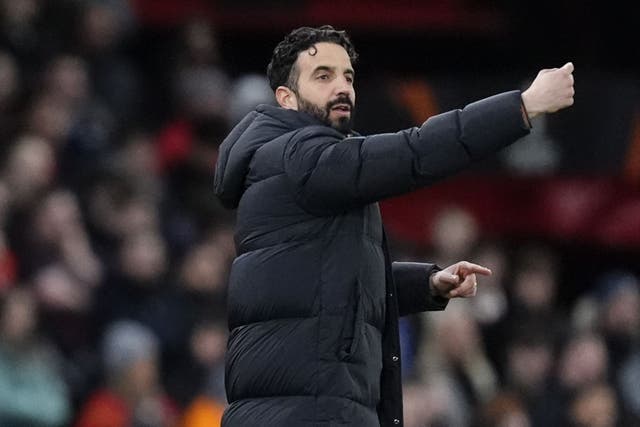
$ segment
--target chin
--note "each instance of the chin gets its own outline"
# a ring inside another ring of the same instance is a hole
[[[331,120],[331,127],[345,134],[351,132],[352,128],[352,125],[350,117],[345,117],[337,119]]]

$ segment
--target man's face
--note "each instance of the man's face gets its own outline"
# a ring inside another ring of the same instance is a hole
[[[294,91],[297,98],[297,110],[305,112],[312,115],[328,125],[344,133],[348,133],[351,129],[355,106],[354,73],[349,56],[343,47],[333,43],[321,42],[300,53],[294,66],[297,71],[297,90]]]

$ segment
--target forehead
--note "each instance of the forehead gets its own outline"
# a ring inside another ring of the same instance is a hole
[[[306,50],[299,53],[297,63],[299,70],[301,74],[312,72],[316,67],[321,66],[334,67],[338,69],[352,69],[351,61],[347,52],[343,47],[337,44],[326,42],[320,42]]]

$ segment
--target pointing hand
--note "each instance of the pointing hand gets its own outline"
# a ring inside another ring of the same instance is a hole
[[[477,292],[477,281],[476,274],[484,275],[486,276],[491,275],[491,270],[485,267],[465,261],[461,261],[433,274],[430,278],[431,291],[433,295],[449,298],[461,297],[463,298],[475,296]]]

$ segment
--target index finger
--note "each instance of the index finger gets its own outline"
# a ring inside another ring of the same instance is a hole
[[[465,271],[466,274],[476,273],[481,275],[488,276],[492,274],[491,270],[489,268],[476,264],[468,262],[465,262],[462,267]]]

